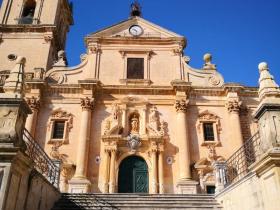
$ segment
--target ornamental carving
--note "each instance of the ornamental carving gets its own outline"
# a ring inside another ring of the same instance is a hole
[[[139,135],[131,134],[127,137],[128,144],[127,142],[129,149],[130,147],[130,151],[134,153],[135,153],[137,149],[141,146],[141,141]]]
[[[226,107],[230,113],[233,112],[239,112],[239,111],[241,107],[242,102],[237,99],[233,99],[226,102]]]
[[[162,120],[160,120],[159,113],[157,110],[157,109],[154,105],[150,110],[149,117],[149,121],[147,126],[147,130],[148,130],[150,135],[163,136],[165,132],[165,128],[164,121]]]
[[[118,104],[114,103],[111,108],[111,114],[109,118],[105,121],[104,135],[111,135],[115,133],[118,134],[120,133],[122,128],[121,121],[121,111]]]
[[[35,98],[33,95],[31,98],[27,98],[26,101],[29,106],[32,110],[39,110],[40,106],[40,100],[39,98]]]
[[[177,112],[186,112],[187,110],[188,101],[184,100],[176,100],[175,104],[175,108]]]
[[[56,142],[52,145],[51,149],[50,156],[56,160],[62,161],[61,162],[61,163],[65,163],[68,161],[66,160],[68,156],[66,154],[62,154],[59,152],[59,148],[64,144],[61,142]]]
[[[222,129],[220,121],[220,117],[215,114],[210,112],[211,111],[206,110],[199,114],[198,117],[197,126],[199,141],[202,142],[201,146],[206,146],[214,144],[217,146],[221,145],[220,144],[219,135],[220,134]],[[203,124],[206,123],[213,123],[214,141],[212,142],[205,142],[203,132]]]
[[[206,192],[206,187],[208,184],[213,185],[215,185],[215,179],[216,181],[213,165],[213,163],[217,161],[223,161],[226,159],[221,156],[217,155],[216,151],[216,147],[215,145],[211,145],[207,147],[208,151],[208,153],[207,157],[202,158],[196,162],[194,168],[196,169],[199,176],[199,180],[201,189],[203,192]]]
[[[86,97],[87,98],[81,98],[81,106],[83,110],[92,110],[94,105],[94,99]]]
[[[61,142],[64,144],[68,144],[69,142],[69,134],[71,130],[73,127],[73,114],[66,112],[59,108],[59,109],[53,111],[50,116],[47,126],[48,130],[48,142],[49,144],[53,144],[57,142]],[[54,126],[55,121],[65,122],[64,135],[65,136],[61,139],[52,139],[52,137]]]

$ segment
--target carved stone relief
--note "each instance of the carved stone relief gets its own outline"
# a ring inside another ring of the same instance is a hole
[[[13,110],[6,108],[1,108],[0,113],[0,142],[1,140],[1,139],[7,141],[7,140],[12,139],[16,136],[15,128],[15,124],[17,119],[17,113]]]
[[[57,109],[52,112],[47,125],[48,136],[48,143],[51,144],[58,142],[62,142],[64,144],[68,144],[69,142],[69,133],[73,127],[73,114],[67,112],[62,110],[63,109]],[[63,139],[52,139],[52,135],[54,127],[54,122],[56,121],[64,121],[65,123],[64,131],[64,135]]]
[[[207,146],[211,144],[215,144],[216,146],[220,146],[221,144],[219,136],[221,132],[222,129],[220,121],[220,117],[219,117],[213,113],[212,113],[207,110],[205,111],[204,111],[198,115],[197,128],[198,133],[199,141],[202,142],[202,146]],[[214,137],[214,141],[212,142],[206,142],[204,141],[203,128],[203,123],[213,123]]]
[[[122,113],[118,104],[114,103],[113,105],[112,103],[111,111],[110,115],[108,119],[106,119],[104,129],[104,135],[120,134],[120,133],[122,129],[121,120],[121,115]]]

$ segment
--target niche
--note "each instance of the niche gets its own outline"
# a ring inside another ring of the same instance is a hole
[[[140,117],[139,113],[135,112],[134,112],[130,114],[129,119],[129,128],[130,134],[139,134],[140,126]]]

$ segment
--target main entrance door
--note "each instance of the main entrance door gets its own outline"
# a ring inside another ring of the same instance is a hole
[[[119,168],[118,185],[118,192],[121,193],[148,193],[148,168],[146,163],[144,159],[140,157],[134,156],[129,156],[122,161]]]

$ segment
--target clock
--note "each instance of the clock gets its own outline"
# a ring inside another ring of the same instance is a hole
[[[143,30],[141,26],[137,25],[132,25],[129,29],[129,33],[133,36],[140,36],[143,32]]]

